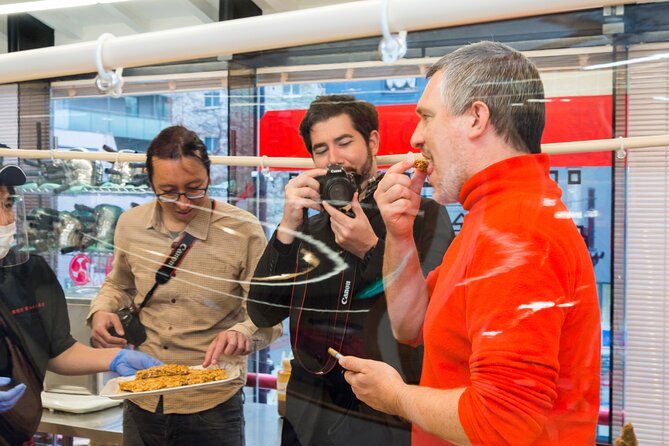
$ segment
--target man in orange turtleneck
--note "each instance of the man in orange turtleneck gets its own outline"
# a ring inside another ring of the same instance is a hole
[[[374,193],[387,229],[384,263],[385,288],[394,336],[402,341],[426,347],[420,386],[406,385],[394,369],[384,363],[346,356],[339,360],[357,397],[374,408],[409,419],[414,425],[413,445],[469,444],[484,445],[594,445],[599,405],[600,342],[600,318],[595,279],[589,253],[561,198],[561,190],[549,177],[549,157],[539,152],[545,118],[543,85],[536,67],[520,53],[501,43],[481,42],[463,47],[439,60],[428,72],[429,81],[416,109],[420,119],[411,141],[431,163],[428,172],[436,200],[442,203],[459,201],[468,212],[460,232],[448,250],[440,266],[425,279],[421,273],[411,231],[426,173],[416,172],[412,179],[402,173],[411,166],[408,161],[392,166]]]

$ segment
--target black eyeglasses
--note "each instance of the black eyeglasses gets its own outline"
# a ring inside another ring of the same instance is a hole
[[[156,194],[157,198],[162,202],[169,203],[174,203],[179,201],[181,195],[185,196],[189,200],[196,200],[202,198],[206,195],[207,191],[207,187],[203,188],[196,188],[190,189],[185,192],[171,192]]]

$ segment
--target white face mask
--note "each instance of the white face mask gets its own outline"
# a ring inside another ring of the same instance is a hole
[[[14,245],[15,239],[16,230],[16,226],[15,222],[4,226],[0,226],[0,259],[4,258],[7,254],[12,246]]]

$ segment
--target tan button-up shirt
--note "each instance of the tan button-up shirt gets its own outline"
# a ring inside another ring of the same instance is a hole
[[[266,245],[266,239],[260,224],[252,214],[226,203],[215,202],[214,210],[208,211],[200,210],[185,230],[196,238],[172,279],[166,284],[158,286],[152,298],[140,314],[140,320],[146,329],[147,339],[138,349],[167,363],[198,365],[202,363],[208,347],[221,331],[234,330],[250,337],[255,348],[262,348],[282,334],[280,325],[270,328],[258,329],[247,316],[246,299],[256,264]],[[112,270],[92,303],[88,319],[97,310],[113,312],[129,305],[131,298],[138,306],[155,282],[155,274],[172,251],[173,238],[163,224],[160,205],[155,201],[125,211],[118,221],[115,233],[114,261]],[[194,413],[209,409],[227,400],[243,386],[246,380],[246,356],[221,357],[221,361],[231,362],[239,366],[242,372],[240,377],[224,385],[163,395],[163,413]],[[138,406],[154,413],[159,400],[157,395],[133,400]]]

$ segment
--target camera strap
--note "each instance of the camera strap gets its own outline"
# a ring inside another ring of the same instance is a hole
[[[326,374],[333,370],[337,363],[336,359],[327,354],[327,348],[331,346],[342,353],[344,340],[347,335],[348,322],[355,291],[356,277],[357,268],[355,259],[351,260],[352,253],[344,251],[343,255],[348,267],[339,275],[339,288],[335,308],[315,309],[310,308],[304,309],[309,297],[308,292],[309,286],[308,282],[309,271],[303,278],[304,282],[295,329],[295,334],[292,345],[294,356],[303,369],[313,374]],[[312,345],[313,340],[306,339],[302,334],[311,332],[312,337],[314,328],[306,321],[311,315],[313,319],[313,312],[321,311],[324,317],[328,319],[327,332],[322,341]],[[383,173],[370,181],[363,200],[372,195],[376,189]],[[311,235],[308,212],[305,207],[303,213],[302,234]],[[294,309],[299,297],[295,297],[297,285],[293,285],[290,307]],[[299,258],[296,264],[295,276],[299,274],[300,267]],[[320,362],[314,366],[308,366],[315,361]],[[302,356],[308,352],[309,360]],[[321,360],[316,359],[318,355],[323,355]],[[315,283],[315,287],[322,286]]]
[[[354,288],[356,281],[356,266],[347,261],[352,254],[344,251],[343,255],[348,267],[339,275],[339,288],[335,308],[306,308],[306,313],[312,313],[305,316],[305,305],[308,299],[309,271],[305,275],[303,288],[295,330],[295,334],[292,347],[295,359],[299,362],[302,368],[310,373],[319,375],[329,373],[337,365],[337,360],[327,353],[328,347],[332,347],[341,352],[343,348],[344,339],[347,334],[348,321],[354,294]],[[308,337],[301,336],[302,332],[311,333],[312,338],[314,327],[309,326],[309,319],[314,317],[315,312],[320,312],[324,318],[328,318],[327,333],[317,345],[313,345],[314,340]],[[290,307],[296,309],[295,288],[294,284]],[[312,360],[305,360],[302,351],[307,351]],[[309,366],[307,362],[313,363],[314,359],[320,363],[314,366]],[[300,267],[299,258],[296,264],[296,275]],[[324,358],[324,362],[317,359],[318,355]],[[306,225],[302,227],[308,232],[308,228]],[[322,286],[318,284],[314,286]]]
[[[292,347],[295,358],[305,370],[316,375],[323,375],[330,372],[338,361],[327,353],[328,347],[332,347],[336,350],[342,352],[350,311],[353,300],[356,272],[355,266],[349,265],[339,276],[339,291],[337,295],[337,303],[335,308],[317,309],[305,309],[309,312],[320,311],[329,318],[334,312],[334,319],[327,327],[327,331],[322,343],[316,347],[319,351],[318,353],[311,351],[307,353],[312,357],[322,355],[325,361],[320,363],[317,368],[308,366],[302,355],[303,350],[312,350],[311,340],[307,340],[302,344],[301,330],[308,332],[313,331],[313,327],[301,327],[302,318],[307,298],[308,285],[304,285],[295,332],[295,336]],[[294,295],[295,287],[291,298],[290,307],[294,308]],[[309,272],[304,279],[308,282]],[[346,257],[350,254],[345,252]]]
[[[154,284],[138,307],[133,305],[132,311],[136,314],[148,304],[158,286],[165,284],[176,274],[176,270],[181,263],[192,246],[196,238],[185,231],[181,240],[175,244],[170,254],[163,263],[156,273]]]

